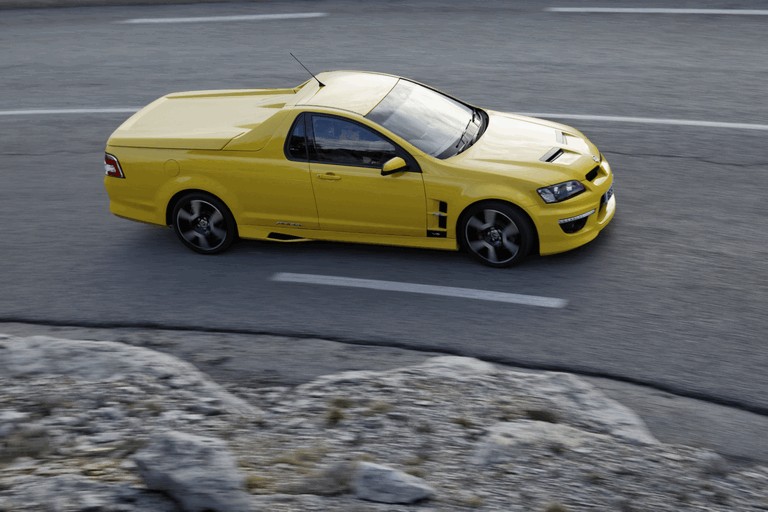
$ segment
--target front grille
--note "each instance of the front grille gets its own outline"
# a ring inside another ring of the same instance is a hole
[[[585,175],[585,177],[588,181],[592,181],[597,177],[599,170],[599,166],[596,166],[590,171]]]
[[[613,195],[614,191],[613,184],[606,193],[602,195],[600,199],[600,203],[599,207],[601,207],[609,201]]]

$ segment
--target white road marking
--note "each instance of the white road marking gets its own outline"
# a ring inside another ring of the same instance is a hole
[[[754,15],[763,16],[768,15],[768,10],[740,9],[719,9],[665,8],[615,8],[593,7],[552,7],[544,9],[550,12],[571,13],[606,13],[629,14],[683,14],[706,15]]]
[[[221,22],[242,21],[256,21],[313,18],[323,17],[328,14],[320,12],[310,12],[308,13],[263,14],[253,15],[240,15],[220,16],[198,17],[160,18],[140,18],[117,21],[116,23],[125,24],[164,24],[187,23]]]
[[[100,108],[56,109],[40,109],[18,110],[0,110],[0,116],[18,116],[41,115],[79,114],[100,114],[123,113],[134,113],[140,109],[137,107],[131,107],[129,108]]]
[[[711,128],[717,128],[768,131],[768,124],[761,124],[739,123],[659,118],[605,116],[557,113],[532,113],[518,112],[519,115],[534,117],[609,122],[688,126]],[[93,108],[49,109],[7,110],[0,110],[0,116],[60,115],[104,114],[123,113],[136,113],[141,107],[130,107],[122,108],[116,107],[114,108]]]
[[[389,281],[351,278],[310,274],[278,273],[271,277],[271,281],[371,289],[376,290],[423,294],[481,300],[534,306],[550,308],[564,308],[567,304],[567,300],[562,299],[473,289]]]
[[[755,130],[768,131],[768,124],[761,124],[739,123],[673,119],[659,118],[631,117],[567,114],[549,113],[517,113],[521,115],[533,117],[599,121],[608,122],[650,124],[687,126],[749,130]]]

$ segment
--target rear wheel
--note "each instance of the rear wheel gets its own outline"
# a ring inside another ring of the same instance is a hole
[[[172,224],[175,232],[184,245],[198,253],[207,254],[214,254],[222,252],[230,246],[237,236],[236,224],[231,213],[224,203],[209,194],[193,192],[182,196],[175,204],[172,214]]]
[[[461,247],[473,257],[486,265],[494,267],[506,267],[514,265],[523,260],[529,253],[533,245],[533,227],[527,217],[517,209],[506,203],[495,201],[490,201],[473,205],[463,214],[459,223],[458,235]]]

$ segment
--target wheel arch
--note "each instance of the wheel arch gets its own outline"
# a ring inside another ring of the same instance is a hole
[[[478,205],[489,203],[503,203],[514,209],[524,216],[529,223],[532,230],[533,241],[533,245],[531,249],[531,253],[540,254],[539,237],[537,226],[530,214],[522,207],[508,200],[487,198],[485,199],[477,200],[466,205],[461,212],[456,218],[456,222],[454,227],[456,235],[457,244],[459,244],[460,238],[460,229],[465,216],[469,210]]]

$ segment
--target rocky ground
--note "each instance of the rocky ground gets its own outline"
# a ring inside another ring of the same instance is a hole
[[[732,467],[714,452],[657,442],[634,413],[579,379],[565,374],[523,374],[466,358],[440,357],[415,366],[379,372],[351,372],[321,377],[301,386],[226,390],[188,363],[162,353],[121,343],[0,336],[0,511],[117,511],[310,511],[489,510],[551,512],[593,510],[642,511],[729,511],[768,510],[768,467]]]

